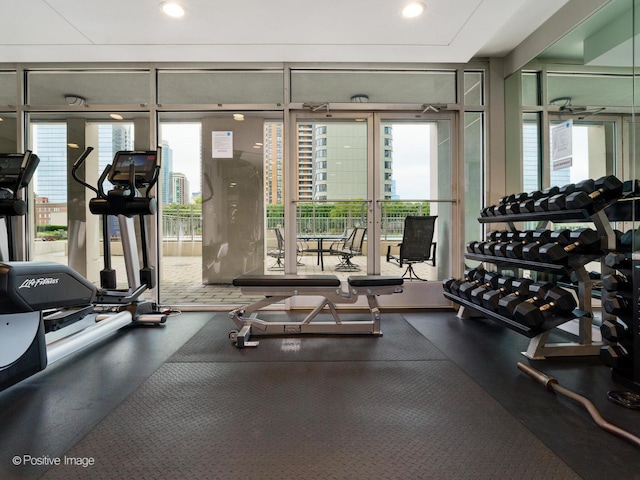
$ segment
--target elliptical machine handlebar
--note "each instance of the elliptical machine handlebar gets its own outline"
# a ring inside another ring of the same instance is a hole
[[[152,179],[147,188],[146,193],[146,197],[150,197],[152,189],[157,182],[158,181],[161,169],[162,155],[162,147],[157,145],[157,152],[156,165],[154,170]]]
[[[108,164],[100,176],[98,180],[97,187],[97,193],[99,198],[107,198],[107,195],[105,194],[103,186],[106,179],[113,165],[109,164]]]
[[[99,197],[104,198],[104,192],[101,196],[99,189],[89,184],[77,175],[77,171],[82,165],[90,154],[95,148],[88,146],[79,158],[74,163],[71,172],[72,176],[76,181],[95,193]]]

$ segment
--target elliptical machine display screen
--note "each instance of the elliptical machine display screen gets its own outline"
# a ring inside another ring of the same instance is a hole
[[[153,179],[157,162],[157,157],[156,152],[141,152],[121,151],[116,153],[112,167],[109,173],[108,179],[112,184],[127,185],[130,183],[130,171],[131,165],[134,165],[135,177],[135,182],[137,186],[151,183]]]
[[[22,171],[25,154],[17,153],[0,153],[0,188],[18,189],[28,185],[39,162],[39,158],[35,154],[30,154],[26,163],[24,172]],[[20,185],[17,184],[21,172]]]

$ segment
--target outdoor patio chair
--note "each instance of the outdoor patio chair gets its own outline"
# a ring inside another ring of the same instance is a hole
[[[405,219],[402,243],[398,244],[395,248],[399,247],[399,254],[395,255],[390,252],[394,246],[389,245],[386,257],[387,262],[393,261],[398,263],[399,267],[407,266],[402,278],[416,279],[426,281],[426,279],[420,278],[416,273],[413,266],[416,263],[420,263],[430,261],[435,268],[436,264],[436,242],[433,242],[435,223],[437,216],[407,216]]]
[[[279,228],[273,228],[277,243],[276,247],[268,250],[267,255],[271,257],[276,259],[276,261],[273,265],[268,268],[268,270],[284,270],[284,265],[283,261],[285,254],[285,244],[281,229]],[[301,252],[302,250],[299,243],[298,243],[296,251],[297,251],[297,265],[299,266],[303,265],[300,260],[301,260]]]
[[[338,271],[359,271],[361,267],[351,261],[354,256],[362,254],[362,248],[366,231],[366,227],[356,227],[344,241],[336,242],[330,247],[329,252],[332,255],[336,255],[341,257],[339,262],[335,268]]]
[[[283,261],[285,253],[284,248],[284,239],[280,229],[278,228],[273,228],[276,239],[277,245],[273,248],[268,250],[267,253],[268,256],[273,258],[277,261],[267,269],[271,270],[283,270],[284,266]]]

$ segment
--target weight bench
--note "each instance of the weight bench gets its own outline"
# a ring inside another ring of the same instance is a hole
[[[242,275],[233,279],[233,285],[241,288],[242,293],[248,295],[262,295],[266,297],[249,305],[232,310],[229,314],[238,329],[230,332],[229,337],[238,348],[257,346],[259,342],[249,340],[251,334],[263,335],[322,334],[328,335],[339,334],[383,335],[380,326],[380,312],[376,296],[403,292],[403,278],[391,276],[350,276],[344,286],[336,275]],[[320,296],[323,300],[301,321],[267,321],[257,318],[257,311],[267,306],[295,296]],[[336,304],[354,304],[362,294],[367,296],[371,320],[341,321],[336,308]],[[317,315],[323,311],[326,306],[333,316],[333,321],[313,321]]]

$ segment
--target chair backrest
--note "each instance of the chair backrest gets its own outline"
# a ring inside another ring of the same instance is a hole
[[[402,259],[418,261],[426,260],[430,259],[431,253],[435,226],[436,216],[406,216],[404,224],[404,228],[402,244]]]
[[[365,234],[366,234],[366,227],[355,227],[351,235],[347,244],[347,248],[353,252],[357,253],[361,253]]]
[[[277,242],[277,249],[283,251],[284,251],[284,239],[281,231],[280,228],[274,228],[275,233]]]

